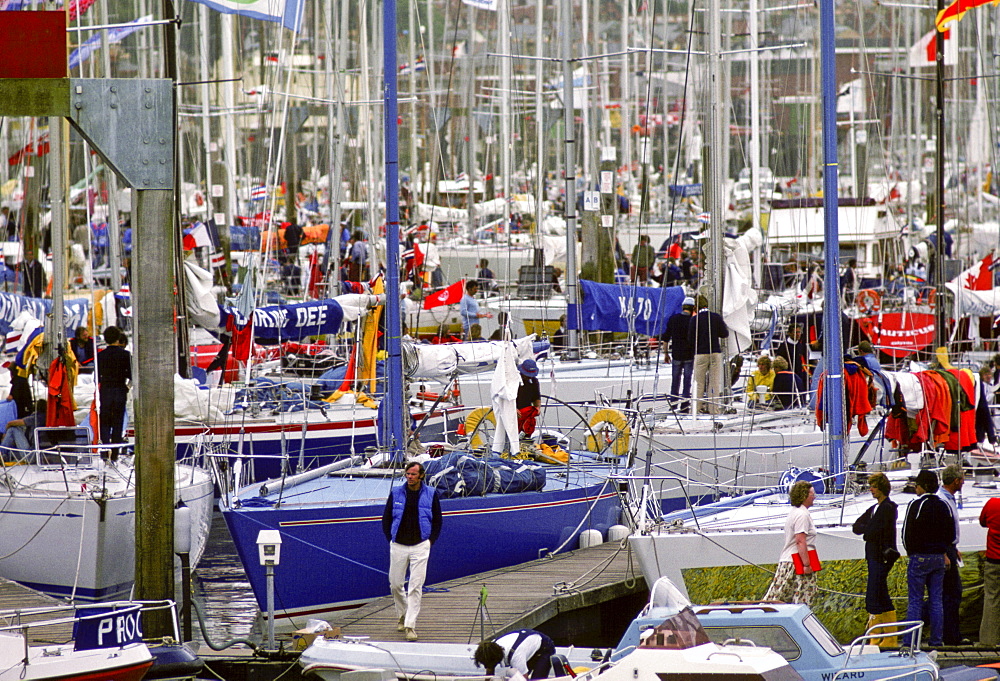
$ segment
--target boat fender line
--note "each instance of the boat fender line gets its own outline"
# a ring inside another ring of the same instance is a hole
[[[879,293],[873,289],[863,289],[857,293],[855,300],[856,305],[859,311],[865,314],[874,313],[880,311],[881,307],[881,297]]]
[[[612,453],[617,456],[623,456],[629,452],[630,428],[623,414],[615,408],[605,408],[597,411],[589,421],[589,425],[592,431],[598,428],[603,424],[609,425],[616,429],[617,433],[611,447]],[[594,434],[587,435],[587,450],[593,452],[601,452],[607,447],[601,447]]]
[[[472,433],[469,445],[471,449],[477,449],[483,446],[484,442],[483,438],[477,431],[481,422],[486,419],[496,427],[496,418],[491,407],[480,407],[469,413],[464,423],[466,433]]]

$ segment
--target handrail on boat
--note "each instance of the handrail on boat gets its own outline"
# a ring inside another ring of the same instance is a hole
[[[31,629],[72,623],[79,619],[77,614],[80,610],[103,609],[110,612],[128,609],[140,604],[140,612],[149,612],[167,609],[171,609],[171,619],[175,640],[180,640],[179,634],[180,630],[175,601],[167,599],[162,600],[128,600],[93,603],[62,604],[0,611],[0,621],[7,621],[11,624],[0,624],[0,631],[16,631],[24,634]],[[40,617],[52,614],[73,612],[73,614],[46,620],[34,621],[24,621],[30,617]]]
[[[676,481],[679,485],[684,496],[687,508],[692,508],[691,499],[685,484],[685,480],[679,476],[672,475],[658,476],[639,476],[628,473],[623,475],[613,474],[609,476],[610,480],[629,482],[636,480],[659,480],[663,481],[670,480]],[[696,516],[694,518],[697,529],[701,529]]]

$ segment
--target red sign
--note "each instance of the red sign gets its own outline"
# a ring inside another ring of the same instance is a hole
[[[6,79],[23,78],[66,78],[68,73],[67,18],[65,10],[52,11],[0,11],[0,44],[5,45],[0,65],[0,78]]]
[[[868,336],[873,344],[883,352],[893,357],[902,358],[927,347],[933,342],[935,334],[935,315],[926,313],[911,313],[894,312],[860,318],[857,320],[860,327]]]

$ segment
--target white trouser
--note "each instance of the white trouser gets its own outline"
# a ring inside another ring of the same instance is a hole
[[[390,543],[390,558],[389,579],[397,616],[404,617],[404,627],[414,629],[420,609],[422,593],[431,546],[430,539],[412,546],[403,545],[394,542]],[[409,578],[408,587],[404,590],[407,568],[409,568]]]

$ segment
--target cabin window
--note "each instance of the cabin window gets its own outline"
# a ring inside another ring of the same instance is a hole
[[[728,641],[734,643],[738,640],[745,644],[751,643],[757,647],[766,647],[770,648],[779,654],[787,661],[797,660],[801,654],[801,650],[791,635],[782,626],[746,626],[720,627],[706,626],[705,630],[711,640],[720,645]]]
[[[829,656],[837,656],[844,653],[844,650],[839,643],[814,614],[810,614],[803,619],[803,624],[807,631],[811,634]]]

